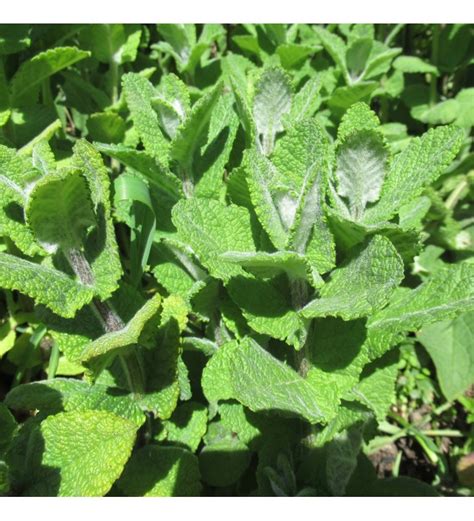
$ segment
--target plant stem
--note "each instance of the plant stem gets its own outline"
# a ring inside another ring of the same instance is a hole
[[[432,43],[431,64],[437,67],[438,61],[439,48],[440,26],[437,24],[433,24],[432,28],[433,34],[432,39]],[[430,106],[436,105],[437,101],[437,77],[435,74],[431,74],[430,81]]]
[[[387,36],[384,41],[385,45],[390,46],[393,41],[400,31],[404,28],[405,24],[398,24],[394,26],[394,27]]]
[[[308,297],[308,286],[305,280],[299,279],[294,279],[290,277],[290,288],[292,304],[294,309],[297,310],[301,309],[307,303]],[[295,351],[295,362],[296,368],[302,377],[306,377],[307,374],[311,366],[309,349],[307,343],[307,336],[311,321],[307,321],[305,325],[306,331],[306,337],[303,346],[297,351]]]
[[[145,386],[145,376],[143,368],[138,357],[135,349],[129,353],[118,355],[129,389],[133,394],[143,394]],[[101,321],[105,333],[112,333],[120,330],[126,327],[124,323],[108,301],[103,302],[95,298],[90,305],[95,313]],[[70,250],[65,254],[73,270],[81,282],[86,285],[92,285],[94,281],[92,269],[88,261],[82,252],[78,250]]]
[[[445,205],[448,210],[453,210],[456,205],[460,199],[462,194],[469,186],[467,178],[463,178],[457,185],[445,201]]]
[[[59,358],[59,348],[57,342],[54,342],[51,350],[48,367],[47,374],[48,379],[52,379],[55,378],[57,369],[58,368]]]

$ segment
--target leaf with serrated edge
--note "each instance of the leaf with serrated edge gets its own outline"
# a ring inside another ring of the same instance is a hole
[[[106,494],[120,475],[131,453],[136,434],[136,425],[129,421],[107,412],[101,411],[73,411],[50,416],[42,422],[40,427],[45,446],[41,464],[46,468],[57,470],[60,481],[57,496],[102,496]],[[55,475],[53,472],[50,479],[54,480]]]
[[[0,252],[0,287],[19,291],[31,297],[39,304],[43,304],[62,317],[71,318],[75,316],[75,312],[90,302],[94,295],[93,288],[84,285],[74,280],[64,273],[49,267],[41,265],[4,253]]]
[[[465,135],[461,129],[447,126],[431,129],[421,137],[413,138],[407,147],[394,158],[386,177],[378,203],[372,207],[367,209],[364,215],[363,222],[369,224],[389,220],[399,209],[402,204],[406,204],[420,195],[424,188],[435,181],[446,169],[458,153]]]
[[[368,322],[368,328],[373,329],[381,329],[394,332],[409,331],[415,331],[422,326],[441,320],[455,317],[461,313],[474,309],[474,264],[462,263],[447,267],[436,272],[425,282],[413,290],[403,292],[391,302],[388,306],[371,317]]]
[[[254,412],[266,410],[273,410],[282,414],[302,416],[311,423],[319,423],[324,422],[324,403],[317,403],[316,393],[309,383],[288,366],[272,356],[251,339],[247,338],[239,344],[235,343],[225,344],[211,359],[204,370],[202,384],[204,392],[209,401],[234,398]]]
[[[135,73],[128,73],[123,76],[122,80],[125,98],[134,124],[146,151],[166,166],[168,162],[168,152],[169,144],[163,135],[160,126],[158,116],[152,107],[151,102],[152,98],[157,94],[151,83],[145,78]]]
[[[289,77],[282,69],[276,68],[271,68],[264,71],[261,75],[255,87],[255,94],[253,100],[253,115],[257,132],[261,140],[261,145],[263,153],[268,156],[272,152],[275,143],[276,135],[283,130],[283,116],[289,112],[291,107],[291,97],[292,91]]]
[[[227,280],[233,276],[245,274],[240,266],[232,266],[218,257],[220,254],[229,251],[254,251],[255,249],[251,232],[250,217],[247,209],[233,205],[227,206],[220,202],[209,199],[191,199],[182,200],[173,208],[172,219],[178,230],[178,234],[185,244],[189,245],[202,263],[214,277]]]
[[[392,293],[402,280],[404,275],[403,268],[403,263],[397,252],[389,240],[382,236],[376,235],[362,248],[357,248],[346,263],[334,271],[329,281],[321,288],[320,297],[307,305],[301,313],[304,317],[309,318],[328,316],[341,316],[345,321],[369,315],[384,306],[388,301]]]
[[[63,411],[67,412],[72,411],[97,410],[110,412],[131,421],[139,427],[145,422],[145,415],[130,395],[121,390],[112,388],[99,384],[92,385],[84,381],[62,378],[54,378],[56,379],[33,382],[15,387],[6,395],[5,402],[11,409],[28,411],[36,409],[44,413],[53,414]]]
[[[147,322],[156,315],[161,305],[161,297],[156,295],[148,301],[122,329],[105,334],[87,345],[83,351],[81,357],[81,361],[85,362],[94,358],[119,349],[138,343],[139,338]]]

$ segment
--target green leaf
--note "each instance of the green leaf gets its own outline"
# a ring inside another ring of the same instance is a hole
[[[212,486],[217,487],[224,487],[229,486],[237,482],[248,467],[251,459],[251,454],[247,446],[219,421],[209,424],[208,432],[205,437],[205,447],[200,451],[199,458],[199,466],[203,481]]]
[[[329,281],[321,289],[319,298],[309,303],[300,313],[306,318],[329,316],[340,316],[345,320],[349,320],[370,315],[385,305],[395,289],[400,283],[404,276],[403,263],[396,250],[388,239],[376,234],[368,243],[354,250],[347,261],[333,272]]]
[[[326,413],[328,420],[337,416],[343,398],[359,381],[360,375],[365,365],[370,361],[367,342],[367,335],[364,320],[358,320],[344,321],[338,318],[326,318],[315,321],[307,341],[307,354],[310,367],[306,378],[320,395],[320,402],[324,399],[328,412]]]
[[[256,275],[265,278],[272,277],[281,273],[286,273],[291,277],[297,279],[305,279],[309,276],[311,280],[311,272],[304,256],[293,252],[285,251],[281,251],[273,253],[261,252],[231,252],[224,253],[220,257],[225,261],[239,265]]]
[[[187,118],[178,128],[171,145],[170,154],[171,158],[178,162],[182,171],[182,177],[194,184],[193,162],[195,154],[204,140],[205,132],[211,118],[215,105],[222,93],[222,84],[218,83],[215,87],[198,100],[191,110]]]
[[[152,107],[152,100],[156,95],[156,91],[152,85],[147,79],[140,75],[135,73],[128,73],[123,76],[122,81],[125,98],[136,130],[143,144],[146,151],[166,166],[168,162],[168,154],[169,144],[163,135],[160,127],[158,115]]]
[[[400,206],[409,202],[419,196],[425,187],[435,181],[445,170],[456,156],[461,146],[463,139],[463,132],[458,127],[446,126],[430,130],[421,137],[413,138],[410,143],[402,152],[398,154],[392,162],[383,187],[379,201],[376,205],[366,210],[363,222],[368,223],[376,223],[384,220],[388,220],[398,211]]]
[[[317,53],[322,48],[319,46],[305,45],[290,43],[285,43],[277,46],[276,52],[280,58],[280,61],[283,68],[287,70],[294,68],[300,67],[307,58]]]
[[[7,405],[3,401],[0,405],[0,456],[2,456],[5,451],[9,446],[12,439],[18,428],[18,425],[14,417],[8,409]]]
[[[420,58],[415,56],[399,56],[393,63],[393,67],[397,70],[399,70],[405,73],[415,73],[432,74],[436,76],[439,74],[438,70],[435,66],[428,63],[424,61]]]
[[[306,334],[304,321],[299,317],[290,302],[290,290],[283,291],[268,281],[248,277],[236,277],[230,280],[226,286],[232,299],[240,308],[250,327],[255,331],[284,341],[298,349],[303,346]]]
[[[13,103],[18,104],[29,91],[39,86],[43,80],[85,58],[89,57],[91,53],[72,47],[57,47],[40,53],[30,59],[23,62],[13,77],[10,84]]]
[[[326,220],[325,209],[325,198],[332,154],[326,135],[320,126],[313,120],[307,120],[292,128],[278,143],[272,158],[276,167],[275,182],[275,197],[279,202],[279,208],[282,218],[289,230],[289,235],[286,248],[306,255],[311,264],[322,273],[332,268],[335,260],[334,241]]]
[[[351,106],[344,115],[338,127],[337,136],[338,142],[343,143],[345,139],[358,132],[365,131],[375,130],[379,128],[380,122],[375,112],[370,109],[369,105],[360,101]]]
[[[369,408],[374,411],[376,418],[379,422],[385,419],[391,404],[395,402],[396,398],[395,391],[395,383],[398,371],[398,357],[392,352],[390,352],[382,358],[377,360],[366,367],[359,383],[351,389],[347,396],[358,401]]]
[[[118,483],[119,488],[128,496],[167,497],[198,496],[201,490],[200,477],[197,458],[193,454],[182,448],[150,445],[142,448],[134,453]]]
[[[57,414],[49,417],[40,424],[41,435],[44,440],[44,451],[41,461],[42,465],[41,472],[43,476],[41,488],[53,487],[54,482],[59,478],[57,496],[104,496],[122,472],[125,464],[130,456],[136,433],[136,425],[111,413],[102,411],[75,411]]]
[[[0,253],[0,287],[19,291],[31,297],[39,304],[43,304],[62,317],[73,318],[76,312],[91,301],[94,295],[93,289],[74,280],[64,273],[52,268],[34,263],[6,253]]]
[[[320,76],[316,75],[305,83],[298,92],[294,95],[290,111],[284,119],[284,126],[293,126],[304,120],[312,117],[320,106],[322,101],[322,96],[319,94],[322,87],[322,81]]]
[[[474,312],[460,314],[455,320],[445,320],[425,326],[417,334],[418,339],[426,349],[433,360],[436,368],[436,374],[442,391],[447,400],[452,401],[462,394],[474,381]]]
[[[138,428],[145,422],[145,415],[130,395],[118,389],[99,384],[90,385],[88,382],[72,379],[56,378],[52,380],[39,381],[14,387],[6,396],[5,403],[14,410],[27,411],[36,409],[43,413],[50,414],[56,414],[62,411],[68,412],[93,410],[110,412],[134,423]]]
[[[352,81],[357,81],[364,71],[372,49],[373,43],[373,38],[360,38],[353,41],[348,47],[346,53],[346,65],[351,74]]]
[[[194,173],[196,180],[195,196],[219,199],[223,199],[226,189],[224,181],[228,168],[228,164],[234,145],[239,123],[234,107],[235,100],[232,93],[224,92],[220,97],[215,105],[210,119],[206,145],[201,148],[199,157],[195,159]]]
[[[87,228],[95,224],[95,218],[92,207],[92,202],[85,177],[77,170],[54,172],[38,181],[31,192],[25,211],[27,220],[37,239],[49,253],[54,253],[60,248],[67,253],[71,250],[81,250],[84,241]]]
[[[466,127],[470,127],[474,126],[474,88],[468,88],[464,89],[461,89],[457,94],[455,99],[460,106],[460,110],[455,122],[457,126]]]
[[[94,288],[101,299],[106,300],[118,288],[118,281],[122,275],[122,267],[111,214],[110,191],[111,193],[110,181],[107,170],[98,151],[84,139],[75,143],[73,159],[74,163],[84,175],[87,181],[95,214],[96,226],[89,234],[85,245],[85,255],[91,267],[94,278]]]
[[[146,268],[151,250],[156,229],[156,217],[152,202],[149,188],[146,182],[140,178],[127,173],[123,173],[115,181],[115,202],[116,206],[124,205],[128,209],[127,224],[131,228],[130,245],[130,272],[133,286],[137,286]]]
[[[346,46],[340,37],[319,26],[315,26],[314,29],[324,47],[341,71],[347,84],[350,84],[349,74],[346,65]]]
[[[150,321],[157,313],[161,305],[161,297],[157,294],[145,303],[145,304],[123,328],[118,330],[107,333],[88,344],[83,351],[81,357],[81,362],[85,362],[102,355],[119,350],[128,346],[138,343],[141,334],[148,321]]]
[[[168,74],[162,78],[158,96],[152,99],[152,104],[159,116],[161,124],[163,128],[171,139],[175,137],[178,128],[186,119],[190,111],[190,98],[188,89],[184,83],[174,74]]]
[[[271,153],[274,147],[276,136],[279,132],[283,131],[283,116],[290,111],[291,105],[291,96],[292,90],[289,78],[283,70],[278,68],[265,69],[255,85],[255,93],[253,99],[253,115],[262,151],[267,156]]]
[[[41,176],[41,172],[35,168],[30,160],[20,155],[13,149],[0,145],[0,235],[9,237],[24,254],[31,256],[38,254],[46,254],[36,240],[30,228],[26,225],[24,215],[24,207],[26,203],[26,197],[27,189]]]
[[[374,81],[360,81],[356,84],[336,88],[332,94],[328,102],[330,108],[337,112],[346,110],[354,104],[358,102],[368,102],[374,90],[378,87],[379,83]]]
[[[461,313],[474,309],[474,264],[462,263],[449,266],[432,274],[428,280],[413,290],[403,292],[394,298],[388,307],[380,311],[369,319],[368,326],[372,329],[384,329],[395,332],[402,331],[416,331],[421,327],[437,321],[455,317]]]
[[[254,412],[261,411],[274,411],[284,415],[298,415],[313,423],[324,422],[324,404],[317,403],[315,392],[309,383],[295,372],[292,368],[275,358],[261,347],[254,341],[248,338],[240,344],[230,343],[220,347],[219,351],[211,358],[203,372],[202,384],[205,396],[210,402],[229,399],[235,399]]]
[[[411,116],[415,119],[433,125],[453,123],[459,115],[461,110],[461,104],[455,99],[450,99],[433,105],[425,104],[414,106],[410,112]]]
[[[138,46],[140,42],[141,31],[138,26],[125,26],[121,24],[95,24],[84,27],[81,31],[79,37],[82,47],[88,49],[96,59],[104,63],[114,63],[121,64],[134,61],[137,53]]]
[[[290,212],[286,211],[288,206],[285,203],[285,194],[281,191],[279,194],[272,185],[275,177],[275,169],[270,160],[255,150],[250,150],[246,157],[247,182],[250,195],[252,202],[260,222],[275,246],[279,249],[283,249],[287,241],[287,231],[295,211],[294,204],[289,208]]]
[[[240,267],[230,265],[218,256],[228,251],[254,251],[255,247],[252,238],[249,213],[246,209],[232,205],[226,206],[220,202],[208,199],[189,199],[182,200],[173,208],[172,219],[178,230],[179,237],[184,243],[189,245],[202,263],[209,271],[212,276],[225,280],[244,273]]]
[[[125,136],[126,126],[125,122],[120,115],[112,112],[104,112],[100,113],[95,113],[90,115],[87,121],[88,138],[90,139],[107,143],[118,143],[122,142]]]
[[[31,32],[31,24],[0,24],[0,55],[14,54],[25,49],[31,45],[30,30]]]
[[[167,440],[173,443],[186,446],[191,452],[196,452],[202,438],[206,432],[207,428],[207,421],[208,417],[206,407],[198,402],[188,402],[179,406],[175,411],[169,420],[165,421],[165,427],[167,434]]]

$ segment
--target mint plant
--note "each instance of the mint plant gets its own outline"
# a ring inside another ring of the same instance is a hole
[[[232,40],[251,59],[228,51],[225,27],[210,24],[200,28],[179,25],[157,26],[158,39],[151,47],[161,71],[132,68],[150,36],[148,26],[88,26],[72,36],[83,49],[55,47],[23,63],[8,85],[14,97],[35,86],[25,77],[34,73],[40,83],[44,62],[50,76],[84,59],[84,69],[65,69],[61,91],[66,94],[65,116],[73,84],[102,109],[74,108],[81,137],[48,129],[18,148],[13,138],[0,146],[0,285],[5,296],[7,327],[0,323],[0,354],[19,367],[0,407],[0,493],[15,495],[101,496],[106,495],[151,496],[222,494],[297,496],[312,495],[439,495],[430,485],[406,476],[379,480],[365,453],[396,402],[399,345],[417,338],[433,358],[443,395],[454,401],[473,383],[472,371],[458,368],[457,356],[471,360],[469,318],[474,311],[474,267],[469,253],[450,261],[426,240],[453,246],[463,236],[454,211],[469,189],[466,118],[448,120],[456,124],[430,128],[418,136],[394,140],[382,106],[382,121],[369,104],[372,94],[388,101],[395,76],[421,70],[419,61],[400,56],[402,49],[389,46],[402,27],[378,42],[373,26],[340,27],[341,37],[323,26],[240,26]],[[108,87],[83,83],[84,70],[96,78],[100,67],[106,67]],[[46,369],[31,379],[31,372],[47,350]],[[334,63],[323,72],[317,57],[324,51]],[[462,182],[449,191],[449,178]],[[424,67],[421,72],[435,75],[435,69]]]

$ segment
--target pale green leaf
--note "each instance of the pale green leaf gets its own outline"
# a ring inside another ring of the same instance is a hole
[[[248,277],[235,277],[225,285],[232,299],[240,308],[250,327],[255,331],[284,341],[298,349],[303,346],[306,335],[305,324],[293,307],[290,301],[290,291],[284,292],[268,281]]]
[[[428,73],[436,76],[439,74],[438,70],[435,66],[430,64],[426,62],[420,58],[415,56],[400,56],[394,60],[393,65],[394,68],[401,71],[405,73],[420,73],[424,74]]]
[[[339,145],[337,151],[337,163],[335,174],[337,194],[346,200],[349,213],[353,220],[358,221],[363,217],[365,209],[368,203],[376,202],[379,198],[383,183],[388,167],[388,149],[381,134],[374,131],[360,131],[345,138]]]
[[[171,158],[178,162],[181,168],[181,174],[184,180],[188,180],[192,183],[195,184],[193,162],[196,152],[205,139],[205,133],[212,115],[215,105],[222,93],[222,83],[218,83],[214,88],[205,94],[197,101],[184,121],[178,128],[171,145],[170,154]]]
[[[76,166],[83,172],[88,184],[95,214],[96,226],[88,236],[85,246],[85,254],[91,267],[94,278],[94,288],[100,298],[106,300],[117,289],[118,281],[122,275],[122,270],[118,246],[116,240],[114,227],[111,214],[110,193],[111,189],[109,176],[106,168],[99,153],[94,147],[84,140],[80,140],[75,144],[73,160]]]
[[[276,135],[283,130],[283,116],[290,111],[292,90],[289,78],[283,70],[278,68],[271,68],[265,70],[261,75],[255,86],[255,92],[253,100],[253,115],[262,150],[265,155],[269,155],[272,151],[275,143]]]
[[[55,172],[44,177],[36,183],[29,197],[25,212],[27,221],[38,240],[49,253],[55,253],[59,248],[67,252],[81,249],[85,238],[87,228],[95,224],[95,217],[93,211],[91,197],[85,177],[79,170],[64,170]]]
[[[378,421],[381,421],[385,419],[391,404],[395,402],[395,382],[398,371],[398,359],[391,352],[387,356],[372,363],[366,369],[367,374],[363,374],[359,383],[347,395],[373,410]]]
[[[349,82],[349,76],[346,65],[346,45],[340,37],[319,26],[315,26],[314,29],[324,47],[341,71],[347,84]]]
[[[363,130],[375,130],[380,126],[380,122],[375,112],[370,109],[368,104],[360,102],[351,106],[344,115],[338,127],[337,136],[339,142],[343,142],[348,137],[353,134]]]
[[[421,137],[413,138],[408,146],[394,158],[386,177],[378,204],[366,210],[363,222],[368,223],[375,223],[385,220],[389,220],[399,209],[401,205],[409,202],[419,196],[425,187],[435,181],[445,170],[456,156],[461,146],[464,136],[463,132],[459,128],[448,126],[430,130]]]

